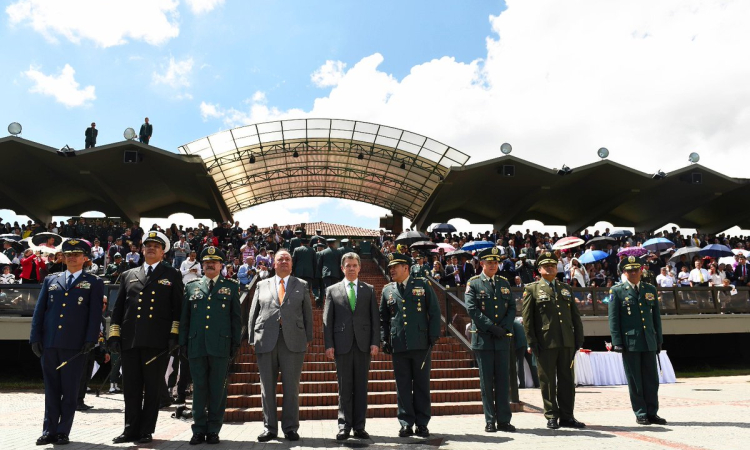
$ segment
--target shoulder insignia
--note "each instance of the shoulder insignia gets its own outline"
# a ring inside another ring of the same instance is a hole
[[[507,281],[509,280],[505,277],[501,275],[497,275],[497,277],[503,280]]]
[[[201,278],[198,278],[190,280],[185,284],[190,284],[201,280]]]
[[[480,277],[480,275],[476,275],[472,277],[469,280],[469,281],[477,279],[481,278]]]
[[[239,280],[231,278],[224,278],[231,282],[236,283],[234,284],[239,284]]]

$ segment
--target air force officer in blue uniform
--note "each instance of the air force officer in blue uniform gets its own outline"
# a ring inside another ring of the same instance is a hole
[[[36,441],[37,446],[53,443],[63,445],[68,443],[77,403],[77,396],[86,358],[80,355],[92,351],[99,336],[104,290],[103,282],[97,276],[82,271],[84,261],[91,248],[87,242],[77,239],[71,239],[62,243],[67,271],[51,274],[45,278],[33,313],[30,341],[33,351],[41,360],[45,389],[45,412],[42,436]]]

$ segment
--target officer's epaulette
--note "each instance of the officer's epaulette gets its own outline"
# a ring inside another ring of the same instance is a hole
[[[195,281],[199,281],[202,279],[200,278],[197,278],[193,279],[187,282],[186,285],[192,283],[197,282]]]
[[[96,280],[98,280],[100,277],[97,275],[90,272],[85,272],[85,274],[92,277]]]
[[[468,280],[471,281],[477,279],[481,278],[480,277],[480,275],[476,275],[472,277]]]
[[[506,281],[507,283],[508,279],[507,278],[501,275],[495,275],[499,278]]]
[[[641,281],[641,283],[648,286],[656,288],[654,287],[656,286],[652,284],[644,281]]]
[[[236,284],[239,284],[239,280],[231,278],[224,278],[227,280],[232,282]]]

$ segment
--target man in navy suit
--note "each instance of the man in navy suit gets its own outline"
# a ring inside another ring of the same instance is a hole
[[[42,436],[37,439],[36,445],[56,444],[60,445],[69,444],[69,436],[75,413],[80,382],[86,358],[80,355],[90,352],[94,347],[99,335],[104,291],[103,282],[96,276],[83,271],[84,255],[89,254],[91,246],[83,240],[70,239],[61,244],[68,270],[46,276],[34,310],[30,338],[31,349],[41,360],[45,389],[45,412]]]

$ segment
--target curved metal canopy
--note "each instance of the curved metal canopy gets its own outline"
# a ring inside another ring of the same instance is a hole
[[[469,156],[451,147],[416,133],[374,123],[337,119],[295,119],[253,124],[220,132],[179,147],[183,154],[201,156],[231,212],[235,212],[267,202],[298,197],[335,197],[367,202],[400,213],[409,218],[415,217],[438,185],[445,177],[452,166],[464,166]]]

